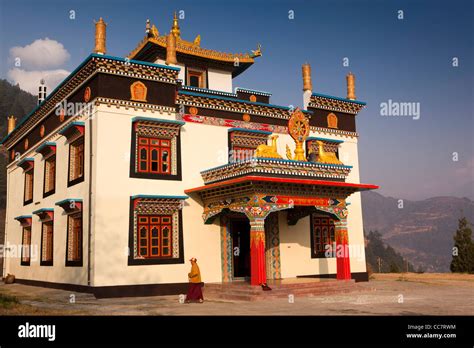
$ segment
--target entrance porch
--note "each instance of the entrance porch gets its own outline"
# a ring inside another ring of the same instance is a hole
[[[256,286],[267,284],[267,272],[275,262],[279,262],[279,242],[266,249],[266,243],[274,243],[271,213],[288,210],[287,224],[296,224],[298,220],[313,213],[320,213],[331,217],[334,221],[336,263],[338,280],[351,280],[349,252],[349,243],[347,223],[348,211],[345,199],[354,192],[378,188],[374,185],[347,183],[341,180],[322,180],[314,177],[324,176],[321,171],[327,167],[331,171],[343,169],[344,165],[324,165],[317,163],[299,162],[265,158],[246,161],[222,166],[202,173],[206,185],[184,191],[189,195],[200,199],[203,207],[203,219],[206,224],[212,223],[218,216],[221,220],[221,228],[232,228],[232,217],[237,213],[241,219],[247,219],[249,228],[249,238],[245,240],[244,231],[239,237],[233,236],[231,231],[224,237],[222,245],[223,281],[232,281],[235,276],[235,267],[244,273],[246,258],[240,258],[240,251],[245,257],[248,249],[242,247],[242,243],[249,243],[250,273],[250,284]],[[279,173],[276,175],[267,169],[273,166],[278,167]],[[272,269],[276,274],[270,278],[278,279],[278,270]],[[263,164],[267,167],[265,171],[258,169]],[[239,259],[235,258],[235,253],[239,254]],[[238,244],[235,250],[236,239]]]

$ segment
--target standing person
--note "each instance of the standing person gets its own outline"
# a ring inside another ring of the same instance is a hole
[[[186,303],[197,301],[202,304],[203,302],[202,286],[200,270],[197,264],[197,258],[190,258],[191,267],[191,271],[188,275],[189,283],[189,289],[186,298]]]

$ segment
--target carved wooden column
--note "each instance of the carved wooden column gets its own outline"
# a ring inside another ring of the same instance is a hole
[[[337,269],[337,280],[347,280],[351,279],[351,277],[349,251],[347,220],[345,217],[340,220],[335,222],[336,251]]]
[[[266,271],[265,248],[265,239],[264,218],[256,218],[251,220],[250,221],[250,246],[251,268],[251,285],[260,285],[266,283]]]

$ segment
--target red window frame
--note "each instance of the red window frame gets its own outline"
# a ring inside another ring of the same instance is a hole
[[[335,220],[329,217],[323,216],[313,215],[312,219],[313,233],[313,249],[315,254],[321,255],[328,251],[332,251],[332,249],[335,244]],[[330,245],[330,248],[326,249],[326,245]]]
[[[165,258],[172,257],[172,229],[173,227],[171,215],[138,215],[137,220],[137,231],[138,253],[141,257],[148,258]]]
[[[138,148],[137,159],[137,169],[139,173],[163,174],[167,175],[171,175],[171,139],[167,139],[151,137],[145,137],[137,136],[137,143]],[[168,155],[166,161],[163,158],[166,151]],[[152,156],[154,152],[158,153],[156,157]],[[166,164],[166,170],[163,170],[163,165]],[[142,159],[142,151],[144,151],[145,155]],[[142,164],[144,164],[145,169],[142,169]],[[156,169],[153,168],[156,163]]]

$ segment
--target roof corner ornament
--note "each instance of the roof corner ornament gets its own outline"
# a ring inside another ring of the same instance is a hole
[[[257,44],[257,49],[255,50],[251,50],[252,54],[251,57],[253,58],[262,56],[261,45],[262,44]]]
[[[159,32],[156,26],[153,24],[151,28],[151,37],[154,38],[158,38],[159,36]]]
[[[291,151],[288,145],[286,147],[286,155],[289,160],[302,161],[306,161],[305,153],[303,145],[309,135],[310,129],[309,120],[299,108],[296,108],[292,114],[289,120],[288,125],[288,131],[290,135],[295,141],[295,146],[294,155],[292,155]]]
[[[194,40],[193,44],[196,46],[200,46],[201,38],[200,34],[199,36],[198,34]]]

